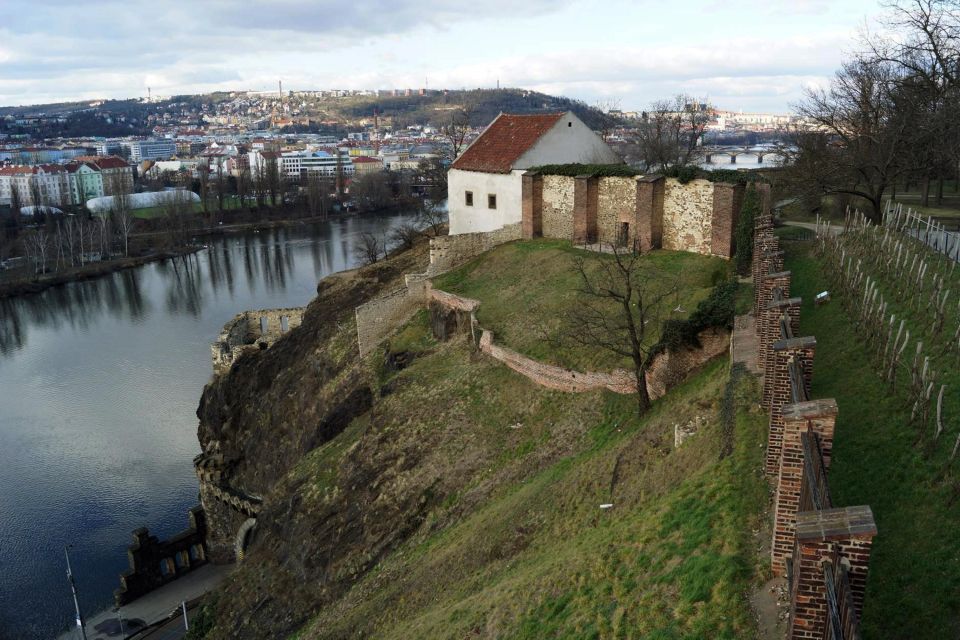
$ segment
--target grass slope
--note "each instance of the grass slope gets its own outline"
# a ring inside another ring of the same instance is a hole
[[[909,425],[909,408],[892,395],[877,373],[875,363],[857,333],[857,323],[847,315],[836,295],[831,305],[813,308],[814,294],[830,287],[821,263],[808,252],[809,247],[802,244],[788,250],[785,268],[793,272],[792,293],[803,298],[800,327],[805,335],[815,335],[818,344],[814,367],[813,397],[835,397],[839,408],[830,478],[832,500],[839,506],[871,505],[878,525],[868,581],[863,620],[864,638],[919,639],[957,638],[960,633],[960,556],[954,534],[960,527],[960,504],[950,504],[950,488],[941,480],[942,454],[932,459],[914,445],[918,434]],[[959,386],[951,385],[954,395]]]
[[[295,473],[312,479],[309,501],[336,492],[336,474],[329,471],[340,452],[355,448],[364,431],[417,433],[426,446],[439,448],[437,455],[417,472],[439,477],[433,489],[444,498],[417,533],[374,566],[347,594],[326,606],[295,638],[379,637],[384,638],[746,638],[755,634],[746,594],[758,575],[754,537],[768,493],[760,470],[766,421],[759,411],[737,410],[730,429],[721,428],[722,399],[741,407],[755,406],[757,389],[752,377],[728,388],[728,367],[719,361],[661,400],[643,420],[636,417],[633,399],[606,392],[563,394],[538,388],[492,360],[472,356],[466,344],[432,344],[423,313],[402,332],[392,347],[422,351],[410,367],[396,374],[381,374],[390,393],[381,400],[376,416],[360,419],[330,444],[312,453]],[[673,425],[701,416],[706,426],[679,449],[673,450]],[[733,455],[720,459],[721,441],[733,434]]]
[[[554,339],[561,329],[564,314],[576,304],[581,278],[575,267],[578,258],[585,258],[588,274],[600,273],[600,261],[614,259],[610,256],[573,248],[569,241],[542,239],[510,243],[499,247],[460,268],[434,279],[434,287],[482,301],[477,316],[481,326],[494,332],[497,341],[532,357],[561,366],[586,370],[608,370],[618,367],[630,367],[630,361],[601,350]],[[717,283],[726,279],[729,263],[719,258],[683,252],[655,251],[643,256],[644,268],[654,269],[663,274],[663,280],[654,281],[654,287],[669,285],[673,278],[679,283],[679,294],[670,302],[669,309],[680,307],[682,312],[670,312],[669,317],[677,319],[686,317]],[[647,343],[653,345],[659,338],[660,323],[669,318],[659,318],[650,328]]]

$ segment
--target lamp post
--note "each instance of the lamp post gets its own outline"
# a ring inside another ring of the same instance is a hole
[[[79,629],[83,640],[87,640],[83,619],[79,604],[77,591],[71,568],[69,553],[69,548],[73,545],[66,545],[64,548],[67,565],[67,575],[70,585],[75,606],[76,618],[76,623]]]
[[[120,607],[119,606],[114,608],[114,612],[117,614],[117,618],[119,623],[121,636],[122,639],[126,637],[123,621],[122,614]]]

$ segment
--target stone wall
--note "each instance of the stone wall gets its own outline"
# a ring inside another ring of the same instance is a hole
[[[115,606],[122,606],[182,576],[207,562],[207,555],[205,543],[207,533],[206,516],[204,509],[198,506],[189,511],[189,528],[163,541],[150,534],[148,528],[140,528],[132,532],[134,541],[127,549],[129,569],[120,575],[121,587],[114,591]]]
[[[499,245],[522,237],[521,223],[508,225],[493,231],[433,237],[430,241],[430,263],[428,274],[437,275],[453,268]]]
[[[635,393],[636,385],[632,372],[624,370],[615,370],[609,373],[588,372],[584,373],[539,362],[510,349],[494,344],[492,331],[482,330],[479,345],[480,351],[490,356],[539,385],[548,388],[568,392],[583,392],[603,388],[622,394]]]
[[[729,257],[733,254],[733,232],[744,192],[744,186],[697,179],[684,184],[673,178],[665,179],[661,176],[605,177],[541,175],[533,171],[523,175],[525,199],[522,232],[525,238],[541,237],[569,239],[576,243],[618,243],[622,246],[636,246],[644,251],[660,248]]]
[[[597,221],[598,242],[610,245],[619,241],[631,246],[636,233],[637,199],[637,179],[632,177],[608,177],[599,179]],[[628,223],[626,238],[621,238],[621,227],[622,223]]]
[[[300,326],[305,307],[293,308],[256,310],[245,311],[238,314],[224,326],[216,341],[210,346],[214,373],[220,375],[228,371],[235,361],[246,351],[268,348],[286,332]]]
[[[542,237],[573,239],[573,214],[575,179],[572,177],[552,175],[544,175],[543,179],[542,198]]]
[[[611,372],[581,372],[540,362],[508,348],[495,344],[493,332],[477,327],[475,312],[481,302],[432,288],[430,292],[431,307],[450,314],[469,314],[470,322],[456,322],[458,326],[468,328],[472,336],[479,336],[477,340],[480,351],[502,362],[512,369],[539,385],[548,388],[568,392],[582,392],[603,388],[622,394],[636,393],[635,377],[632,371],[618,369]],[[657,399],[712,359],[727,352],[729,348],[730,335],[729,331],[708,329],[698,334],[701,347],[684,347],[672,352],[666,351],[655,356],[646,374],[645,381],[651,399]],[[449,323],[443,321],[444,333],[437,338],[447,339]]]
[[[647,387],[651,399],[659,398],[672,388],[681,383],[694,372],[700,369],[711,360],[726,353],[729,349],[730,341],[730,332],[723,329],[707,329],[697,335],[700,347],[683,346],[674,351],[668,351],[658,354],[651,363],[646,374]]]
[[[713,218],[713,200],[714,184],[704,179],[696,179],[682,185],[676,178],[666,178],[664,189],[662,247],[667,250],[686,251],[710,255],[712,251],[711,243],[712,239],[711,227]]]
[[[429,281],[421,274],[413,274],[407,284],[357,307],[355,313],[359,350],[361,357],[371,352],[385,339],[411,318],[427,301],[426,295],[429,290]]]

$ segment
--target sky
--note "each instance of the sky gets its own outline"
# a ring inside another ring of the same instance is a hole
[[[654,101],[682,93],[702,98],[723,109],[784,113],[801,98],[804,86],[824,86],[847,54],[855,49],[864,25],[881,14],[878,0],[604,0],[353,0],[348,2],[327,0],[0,0],[0,105],[18,105],[82,99],[141,97],[151,88],[154,96],[227,90],[273,90],[282,79],[284,89],[467,88],[500,86],[521,87],[626,110],[642,110]]]

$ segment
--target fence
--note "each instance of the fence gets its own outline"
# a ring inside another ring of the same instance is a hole
[[[908,207],[905,211],[902,204],[889,201],[883,217],[884,226],[892,228],[912,237],[924,243],[934,250],[947,256],[955,262],[960,262],[960,232],[946,230],[943,224],[930,217],[923,217]]]
[[[769,210],[766,205],[756,224],[754,237],[753,276],[755,287],[754,311],[759,339],[758,365],[764,373],[762,404],[770,413],[765,471],[776,480],[775,514],[771,557],[774,574],[787,576],[791,599],[788,638],[797,639],[859,640],[859,623],[871,547],[876,529],[869,506],[834,508],[830,495],[828,477],[837,412],[836,402],[831,399],[810,399],[816,338],[801,335],[799,323],[800,298],[790,297],[791,273],[783,270],[784,262]]]

